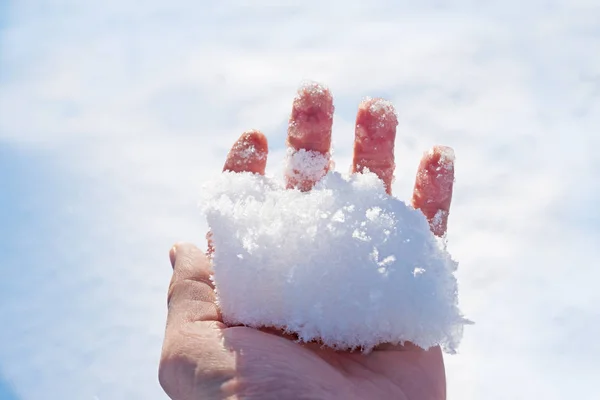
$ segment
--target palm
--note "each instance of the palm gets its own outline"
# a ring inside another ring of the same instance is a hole
[[[316,343],[300,343],[276,330],[226,326],[223,322],[215,298],[209,258],[213,249],[209,238],[209,257],[192,245],[176,245],[170,254],[174,272],[169,291],[169,311],[159,376],[163,388],[174,400],[225,399],[403,399],[408,400],[445,399],[445,378],[442,354],[439,347],[425,351],[413,345],[399,346],[383,345],[368,354],[357,352],[341,352],[325,348]],[[358,114],[352,171],[359,172],[367,168],[379,176],[390,194],[394,167],[393,152],[397,121],[393,111],[367,100],[361,104]],[[436,236],[445,234],[454,176],[452,160],[443,157],[444,148],[436,147],[421,160],[412,201],[414,207],[422,210]],[[333,108],[331,95],[328,90],[301,89],[294,103],[287,142],[291,149],[316,151],[328,155],[330,150]],[[266,139],[260,132],[251,131],[242,135],[229,153],[224,169],[236,172],[250,172],[264,174],[268,149]],[[289,186],[310,191],[315,178],[305,179],[298,170],[285,177]]]
[[[309,381],[318,394],[320,386],[324,392],[335,394],[335,398],[381,399],[385,398],[404,399],[443,399],[445,388],[443,363],[440,349],[436,348],[426,352],[414,348],[377,350],[367,355],[359,353],[335,352],[315,344],[302,345],[270,333],[266,333],[247,328],[238,328],[226,328],[225,337],[243,349],[253,348],[257,357],[268,357],[261,363],[248,363],[248,373],[265,376],[278,377],[297,384],[296,393],[301,393]],[[273,382],[275,387],[267,392],[273,392],[276,388],[277,382]],[[264,366],[271,366],[266,371]]]
[[[441,351],[437,348],[426,351],[410,346],[376,350],[367,355],[360,353],[337,352],[321,347],[317,343],[301,344],[277,334],[244,327],[227,327],[220,323],[197,321],[178,333],[185,339],[186,346],[175,353],[184,353],[186,357],[171,359],[168,365],[171,371],[189,370],[184,374],[185,380],[178,379],[178,387],[174,388],[169,384],[165,385],[176,399],[227,398],[231,396],[253,399],[337,398],[344,399],[445,399],[444,370]]]

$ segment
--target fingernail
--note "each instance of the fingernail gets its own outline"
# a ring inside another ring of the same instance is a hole
[[[175,245],[170,249],[169,253],[169,257],[172,268],[174,268],[176,257],[177,245]]]

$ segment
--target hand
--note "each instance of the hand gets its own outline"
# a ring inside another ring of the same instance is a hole
[[[178,244],[171,250],[170,257],[174,270],[168,294],[168,318],[158,378],[166,393],[175,400],[224,399],[369,399],[437,400],[446,398],[445,375],[441,349],[437,347],[425,351],[411,344],[402,346],[382,345],[368,354],[357,352],[337,352],[314,343],[297,343],[281,333],[270,329],[259,330],[242,326],[228,327],[223,322],[216,305],[214,288],[210,279],[211,269],[209,258],[197,248],[188,244]],[[352,171],[359,172],[367,167],[382,179],[390,195],[394,168],[394,145],[397,122],[393,109],[378,100],[369,99],[360,105],[357,117],[353,164]],[[414,207],[422,210],[435,234],[441,236],[445,234],[454,178],[453,159],[449,148],[435,147],[425,154],[419,167],[412,201]],[[294,102],[288,133],[288,146],[295,151],[302,149],[315,151],[328,155],[330,150],[333,109],[332,98],[328,90],[315,86],[301,88]],[[260,132],[252,131],[243,134],[233,147],[227,158],[224,169],[236,172],[248,171],[264,174],[268,149],[266,138]],[[315,180],[298,178],[298,174],[288,174],[287,185],[309,191]]]

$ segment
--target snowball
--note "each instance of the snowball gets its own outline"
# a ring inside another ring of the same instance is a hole
[[[204,189],[203,209],[210,227],[215,251],[212,258],[217,299],[225,323],[255,327],[275,327],[297,335],[299,340],[307,342],[315,340],[335,349],[361,349],[367,352],[379,344],[411,342],[426,349],[439,344],[448,352],[454,352],[460,341],[465,320],[457,307],[457,282],[453,274],[457,266],[441,241],[433,235],[423,214],[386,193],[382,181],[372,173],[345,175],[331,171],[309,192],[285,189],[283,184],[267,177],[246,173],[224,173]],[[319,172],[326,160],[314,165]]]

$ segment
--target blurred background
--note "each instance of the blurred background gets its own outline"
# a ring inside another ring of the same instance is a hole
[[[197,207],[202,183],[220,171],[230,144],[247,128],[261,129],[270,140],[269,173],[281,174],[287,121],[296,89],[305,78],[329,84],[335,101],[334,152],[338,171],[349,169],[356,108],[364,96],[382,96],[394,102],[399,113],[395,195],[409,199],[420,154],[436,143],[453,146],[456,152],[456,183],[448,236],[450,251],[460,263],[458,274],[462,310],[476,324],[467,328],[459,354],[446,357],[449,399],[596,399],[600,352],[600,267],[600,3],[595,0],[535,0],[524,2],[337,0],[327,1],[150,1],[0,0],[0,400],[68,399],[167,399],[156,380],[166,311],[166,291],[170,277],[168,250],[174,242],[186,240],[203,247],[206,225]]]

